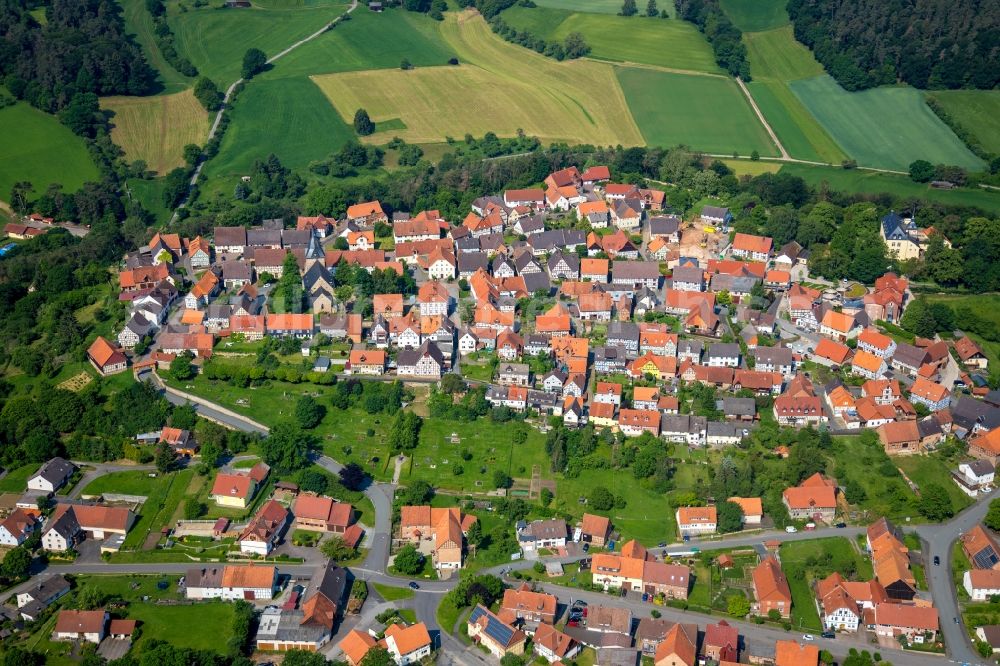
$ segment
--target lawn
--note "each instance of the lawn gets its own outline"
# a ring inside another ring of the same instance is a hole
[[[783,0],[720,0],[720,4],[723,10],[737,28],[745,32],[766,30],[786,24],[789,20],[785,7],[787,3]]]
[[[76,594],[86,587],[96,587],[107,597],[111,599],[119,599],[131,602],[141,602],[145,596],[152,600],[168,599],[173,600],[180,600],[185,596],[176,588],[180,575],[83,575],[76,578]],[[169,583],[168,587],[164,590],[159,589],[158,583],[165,582]]]
[[[963,188],[952,190],[940,190],[931,188],[926,184],[914,183],[908,176],[853,169],[848,171],[838,167],[829,167],[800,164],[785,164],[780,171],[801,177],[815,187],[825,181],[831,190],[852,193],[887,193],[900,197],[918,197],[943,204],[971,206],[978,207],[989,213],[995,214],[1000,213],[1000,193],[974,188]]]
[[[164,223],[168,221],[171,215],[171,211],[167,209],[163,202],[163,193],[165,186],[164,179],[143,180],[139,179],[128,179],[127,186],[132,196],[140,202],[146,210],[154,216],[155,223]]]
[[[134,36],[136,41],[142,49],[147,60],[158,73],[158,81],[165,93],[173,93],[181,91],[193,84],[194,79],[185,76],[176,71],[164,58],[156,42],[152,17],[147,9],[145,0],[119,0],[119,4],[122,8],[126,31]]]
[[[738,153],[747,155],[756,150],[762,155],[775,156],[778,152],[735,82],[722,78],[679,74],[636,68],[617,68],[618,77],[633,115],[647,143],[652,146],[668,147],[683,144],[695,149],[713,153]]]
[[[232,111],[231,122],[223,137],[218,155],[206,164],[205,170],[208,177],[225,177],[234,180],[248,173],[255,160],[264,159],[270,153],[277,155],[285,167],[303,169],[312,161],[324,159],[354,136],[354,132],[341,118],[317,86],[307,78],[300,77],[256,81],[237,98]]]
[[[313,77],[347,123],[358,108],[365,108],[376,123],[400,118],[407,128],[395,134],[410,142],[433,142],[447,136],[481,135],[490,130],[501,136],[515,136],[519,130],[543,140],[631,145],[642,144],[642,138],[632,119],[610,66],[588,61],[558,62],[499,39],[477,13],[447,14],[440,28],[442,37],[463,64],[403,71],[399,69],[335,74]],[[506,102],[497,99],[497,90],[503,88]],[[374,141],[383,142],[384,137],[375,137]],[[592,93],[601,90],[599,98]]]
[[[27,481],[41,466],[37,463],[29,463],[24,465],[7,469],[6,473],[0,481],[0,492],[24,492],[27,487]]]
[[[194,469],[187,469],[177,472],[159,476],[156,483],[144,494],[148,497],[141,509],[137,520],[125,539],[124,549],[140,549],[144,543],[147,536],[150,532],[158,532],[163,526],[167,525],[184,496],[194,473]]]
[[[905,87],[886,87],[851,93],[846,91],[829,75],[790,82],[791,89],[840,146],[861,165],[900,170],[906,170],[911,162],[918,159],[975,169],[981,169],[983,164],[926,105],[920,91]]]
[[[97,478],[88,484],[82,491],[81,495],[95,496],[107,493],[114,493],[130,495],[153,496],[157,491],[158,487],[164,484],[165,477],[155,472],[141,471],[124,471],[110,473]]]
[[[232,633],[233,605],[228,602],[215,601],[184,605],[169,606],[146,603],[133,603],[128,608],[128,618],[140,620],[142,630],[142,636],[139,641],[140,647],[143,641],[157,639],[169,642],[173,647],[201,650],[221,651],[222,646],[226,645]]]
[[[416,67],[443,65],[455,54],[441,38],[439,23],[423,14],[400,10],[389,10],[380,14],[364,11],[357,11],[351,14],[351,18],[284,57],[276,63],[272,71],[261,76],[265,79],[376,69],[397,69],[405,57]]]
[[[163,176],[172,168],[184,166],[183,151],[186,144],[204,145],[209,129],[209,115],[190,89],[175,94],[150,97],[108,97],[101,100],[102,109],[113,112],[112,125],[112,139],[124,150],[129,161],[144,160],[150,169]]]
[[[527,30],[536,36],[548,40],[562,41],[569,34],[575,32],[582,34],[591,49],[590,57],[621,62],[633,62],[669,68],[715,73],[720,72],[709,44],[693,24],[685,21],[613,16],[563,11],[554,9],[513,7],[502,14],[503,21],[520,30]]]
[[[5,200],[9,198],[13,184],[20,181],[30,181],[35,188],[34,197],[42,194],[50,183],[62,183],[65,192],[74,192],[86,181],[97,181],[98,172],[82,140],[53,116],[38,110],[25,103],[19,102],[0,110],[0,193],[0,199]]]
[[[944,107],[956,122],[976,137],[984,148],[993,153],[1000,153],[1000,90],[949,90],[947,91],[936,91],[925,93]]]
[[[412,589],[392,586],[377,583],[373,583],[375,590],[387,601],[397,601],[411,598],[415,595]]]
[[[617,15],[623,4],[618,0],[537,0],[536,4],[540,7],[552,8],[592,13]],[[663,5],[659,9],[665,9],[673,15],[674,11],[673,3],[670,2],[658,3]],[[645,5],[641,8],[644,9]]]
[[[836,537],[804,541],[783,543],[780,552],[782,567],[786,574],[792,595],[792,622],[795,628],[819,631],[821,626],[812,588],[813,581],[821,579],[835,571],[846,574],[845,570],[852,562],[858,580],[869,580],[873,575],[870,562],[858,552],[848,539]],[[818,558],[830,558],[824,563],[815,563]]]
[[[928,455],[902,456],[894,460],[898,466],[918,487],[922,488],[931,483],[935,483],[945,488],[950,496],[954,510],[957,513],[973,503],[973,499],[966,495],[951,478],[950,465],[938,455],[930,454]],[[957,463],[953,466],[957,467]]]
[[[168,22],[175,35],[178,51],[188,57],[203,75],[213,79],[222,90],[239,78],[243,56],[247,49],[253,47],[260,49],[269,57],[320,29],[343,12],[345,4],[311,7],[233,11],[220,10],[211,6],[196,9],[188,6],[185,12],[178,11],[172,3],[168,12]]]

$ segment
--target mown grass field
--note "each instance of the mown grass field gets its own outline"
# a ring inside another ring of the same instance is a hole
[[[231,122],[223,137],[218,155],[206,164],[206,176],[234,178],[248,173],[254,161],[265,158],[271,153],[275,153],[286,167],[305,168],[311,161],[322,159],[338,149],[354,135],[353,130],[341,118],[317,86],[307,78],[298,77],[257,81],[242,93],[232,111]],[[349,112],[352,119],[356,107]]]
[[[113,112],[112,125],[112,140],[125,150],[128,161],[144,160],[150,169],[161,175],[176,167],[183,166],[183,149],[186,144],[204,145],[209,129],[209,114],[195,97],[191,88],[175,94],[150,97],[108,97],[101,100],[102,108]]]
[[[178,92],[192,85],[194,80],[179,73],[165,60],[156,43],[152,16],[146,8],[145,0],[119,0],[119,4],[122,8],[126,31],[134,36],[150,64],[158,73],[158,80],[164,92],[168,94]]]
[[[902,87],[873,89],[854,93],[847,92],[829,75],[790,82],[790,87],[800,100],[845,151],[861,165],[906,171],[911,162],[918,159],[976,169],[982,168],[983,164],[926,105],[919,90]]]
[[[775,156],[778,152],[735,82],[724,78],[678,74],[638,68],[617,68],[617,73],[629,107],[648,145],[667,147],[684,144],[694,149],[714,153],[730,154],[735,151],[746,156],[756,149],[761,155]]]
[[[404,57],[416,67],[446,65],[449,58],[456,55],[440,37],[440,24],[422,14],[400,10],[388,10],[378,15],[362,8],[352,13],[349,20],[300,47],[278,61],[271,72],[263,74],[262,78],[301,76],[372,69],[399,68]]]
[[[642,137],[632,119],[610,65],[581,61],[559,63],[503,41],[492,33],[483,19],[475,13],[448,14],[441,26],[441,35],[463,64],[457,67],[419,68],[410,71],[394,70],[355,72],[313,77],[347,123],[358,108],[366,108],[375,122],[400,119],[407,127],[396,134],[410,142],[431,142],[448,136],[481,135],[490,130],[502,136],[514,136],[519,129],[544,141],[588,142],[602,144],[641,145]],[[517,103],[499,103],[496,92],[504,89],[505,98]]]
[[[29,181],[35,186],[35,196],[42,194],[50,183],[61,183],[65,192],[74,192],[87,180],[97,180],[98,172],[81,138],[75,135],[55,118],[24,103],[18,103],[0,110],[0,199],[8,200],[14,182]]]
[[[737,28],[745,32],[768,30],[788,23],[789,19],[785,8],[787,3],[783,0],[720,0],[720,4],[723,10]]]
[[[776,162],[772,162],[741,160],[726,159],[721,161],[734,171],[737,176],[747,175],[754,176],[760,175],[764,173],[775,173],[780,170],[783,164]]]
[[[157,487],[163,484],[163,476],[152,472],[156,476],[150,477],[150,471],[127,471],[110,473],[95,479],[82,490],[82,495],[100,495],[106,493],[113,493],[133,495],[149,496],[156,491]]]
[[[27,487],[27,480],[39,469],[40,465],[36,463],[29,463],[21,466],[6,468],[6,473],[0,481],[0,492],[14,492],[19,493],[25,491]]]
[[[520,29],[526,29],[538,37],[560,41],[573,32],[581,33],[592,50],[589,57],[620,62],[634,62],[669,68],[716,73],[720,72],[708,42],[693,24],[684,21],[656,19],[638,16],[626,17],[601,15],[542,8],[525,8],[516,6],[503,13],[502,18],[511,25]]]
[[[346,4],[329,4],[322,6],[304,6],[291,9],[284,7],[276,9],[222,10],[208,6],[179,13],[175,4],[168,6],[168,22],[175,35],[178,50],[189,58],[202,75],[212,78],[223,89],[239,78],[243,56],[249,47],[259,48],[269,57],[313,33],[337,16],[346,8]]]
[[[1000,153],[1000,90],[949,90],[928,92],[927,95],[938,101],[959,124],[974,135],[986,150],[995,153]]]
[[[751,67],[752,78],[768,78],[789,81],[822,75],[824,70],[808,48],[795,40],[791,25],[786,25],[778,28],[761,32],[747,33],[745,36]]]
[[[931,188],[926,184],[914,183],[906,175],[858,170],[847,170],[837,167],[829,167],[800,164],[784,164],[780,170],[801,177],[815,187],[825,181],[832,190],[873,194],[886,192],[901,197],[917,197],[945,204],[971,206],[980,208],[988,213],[996,214],[1000,213],[1000,193],[981,189],[972,189],[940,190]]]
[[[139,620],[142,627],[142,635],[138,643],[155,639],[168,642],[175,647],[201,650],[220,651],[232,634],[233,604],[219,601],[188,605],[167,606],[150,603],[135,603],[130,605],[128,611],[129,618]]]
[[[616,15],[621,9],[622,3],[617,0],[539,0],[535,3],[540,7],[561,9],[592,13],[609,14]],[[666,1],[660,9],[666,9],[673,15],[674,9],[673,4]]]

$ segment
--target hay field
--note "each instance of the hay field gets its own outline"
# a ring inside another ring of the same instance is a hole
[[[183,165],[183,147],[188,144],[204,145],[209,127],[209,114],[194,97],[191,89],[179,93],[152,97],[108,97],[101,100],[101,107],[114,112],[112,135],[114,142],[124,149],[128,160],[145,160],[150,168],[162,175],[174,168]]]
[[[414,144],[438,141],[446,136],[481,135],[490,130],[501,136],[514,136],[519,129],[542,140],[582,143],[637,145],[644,143],[610,65],[580,61],[559,63],[501,40],[492,33],[482,17],[472,12],[448,14],[441,28],[442,37],[458,55],[462,65],[398,70],[352,72],[312,77],[346,122],[351,122],[357,108],[365,108],[375,122],[400,119],[407,128],[393,133]]]
[[[814,57],[810,50],[795,39],[791,25],[785,26],[762,32],[746,33],[745,37],[751,68],[751,74],[754,79],[766,78],[789,81],[822,75],[824,71],[822,66]]]

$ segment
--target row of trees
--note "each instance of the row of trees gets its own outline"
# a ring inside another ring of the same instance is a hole
[[[561,61],[567,59],[577,59],[590,53],[591,49],[580,32],[572,32],[566,35],[562,42],[548,41],[534,35],[526,30],[517,30],[502,20],[501,16],[497,16],[490,21],[490,26],[493,31],[506,41],[532,49],[538,53]]]
[[[184,76],[193,77],[198,75],[198,70],[187,58],[179,54],[176,48],[174,36],[167,22],[165,6],[161,0],[146,0],[145,4],[153,20],[153,31],[158,49],[169,65]]]
[[[720,6],[718,0],[675,0],[678,17],[695,24],[704,35],[711,45],[718,65],[731,75],[747,81],[751,79],[746,47],[742,40],[742,33],[729,19]]]

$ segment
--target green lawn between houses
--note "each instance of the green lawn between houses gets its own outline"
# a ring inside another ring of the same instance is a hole
[[[820,539],[785,543],[781,545],[780,554],[782,567],[787,577],[792,596],[792,623],[795,629],[819,631],[822,629],[812,586],[815,581],[821,579],[835,571],[843,573],[844,563],[853,562],[857,580],[869,580],[873,577],[872,567],[869,560],[854,548],[849,539],[838,537]],[[829,558],[829,564],[815,564],[817,558]]]
[[[29,463],[18,467],[14,467],[6,469],[6,473],[0,481],[0,492],[6,492],[15,493],[24,492],[27,488],[27,481],[41,466],[37,463]]]
[[[155,494],[160,486],[170,481],[165,476],[154,471],[136,470],[138,471],[125,471],[109,473],[93,480],[82,490],[82,495],[100,495],[106,493],[114,493],[132,495],[149,496]]]

